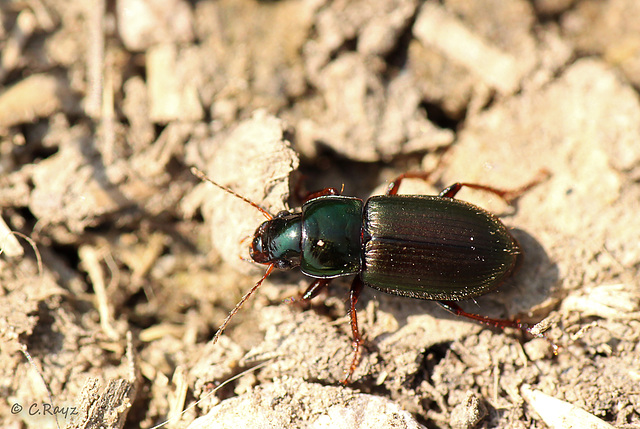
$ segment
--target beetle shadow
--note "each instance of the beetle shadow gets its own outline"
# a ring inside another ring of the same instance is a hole
[[[467,312],[494,318],[507,319],[518,318],[524,322],[531,323],[537,323],[548,315],[549,307],[541,305],[551,296],[559,278],[559,270],[557,264],[552,261],[538,240],[523,230],[514,229],[510,232],[519,242],[524,254],[523,260],[515,273],[504,282],[495,290],[478,297],[457,302]],[[438,319],[457,320],[467,320],[472,323],[469,319],[451,314],[435,303],[424,300],[392,296],[372,290],[372,292],[367,291],[365,300],[375,297],[381,310],[391,313],[396,319],[400,328],[406,325],[409,317],[422,314],[428,314]]]
[[[516,273],[497,289],[496,294],[502,296],[500,300],[505,304],[509,315],[525,315],[531,313],[551,296],[558,283],[559,277],[559,269],[557,264],[551,260],[541,243],[525,231],[517,228],[510,231],[518,241],[524,254],[524,257]],[[536,314],[532,317],[544,317],[548,314]]]

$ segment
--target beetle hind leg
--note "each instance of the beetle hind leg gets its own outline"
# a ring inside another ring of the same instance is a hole
[[[440,192],[439,197],[454,198],[457,193],[464,187],[481,190],[492,193],[500,197],[510,205],[523,194],[540,183],[544,181],[550,176],[550,172],[545,169],[541,169],[534,179],[519,188],[513,189],[500,189],[485,185],[465,182],[457,182]],[[431,172],[406,172],[395,178],[389,185],[385,195],[393,196],[397,195],[400,185],[405,178],[414,178],[428,181]]]
[[[483,324],[499,328],[504,328],[508,327],[518,329],[527,332],[529,331],[529,325],[525,323],[521,323],[519,320],[497,319],[471,313],[464,311],[458,304],[453,301],[436,301],[442,308],[455,315],[468,318]]]
[[[440,306],[454,315],[468,318],[483,324],[503,329],[506,328],[514,328],[526,333],[536,338],[543,338],[549,342],[555,354],[557,354],[558,346],[543,334],[533,330],[529,324],[520,322],[519,320],[498,319],[466,312],[456,303],[452,301],[436,301]]]
[[[464,187],[481,190],[497,195],[510,205],[518,198],[526,192],[548,178],[550,176],[550,172],[545,169],[541,169],[535,178],[526,184],[516,189],[501,189],[479,184],[463,182],[457,182],[443,190],[438,197],[454,198],[458,191]]]

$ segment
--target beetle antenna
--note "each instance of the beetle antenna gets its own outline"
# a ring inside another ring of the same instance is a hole
[[[226,187],[215,182],[211,179],[205,175],[205,173],[195,167],[191,167],[190,172],[203,181],[206,181],[214,185],[224,191],[240,199],[249,204],[257,209],[269,220],[273,219],[273,215],[272,215],[265,209],[260,206],[256,203]]]
[[[216,344],[216,343],[226,327],[229,322],[242,306],[258,288],[269,275],[273,270],[275,265],[272,262],[268,267],[265,273],[261,279],[244,295],[234,308],[228,315],[218,330],[215,334],[212,340],[212,344]]]

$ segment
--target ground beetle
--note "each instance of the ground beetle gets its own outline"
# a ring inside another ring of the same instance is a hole
[[[257,204],[210,180],[201,172],[193,167],[192,173],[259,209],[268,219],[257,228],[250,247],[250,255],[254,261],[268,266],[266,273],[232,310],[212,339],[216,342],[229,321],[274,268],[285,269],[299,267],[303,273],[316,279],[302,296],[302,301],[313,298],[336,277],[355,275],[350,291],[350,316],[353,339],[354,356],[344,382],[348,383],[359,361],[361,338],[359,333],[355,306],[364,285],[395,295],[436,301],[449,312],[497,327],[512,327],[541,336],[519,321],[495,319],[466,312],[453,302],[476,297],[494,290],[516,270],[522,258],[522,249],[507,228],[496,216],[475,205],[453,198],[463,186],[493,193],[509,203],[548,176],[545,170],[533,181],[519,189],[508,191],[471,183],[456,183],[442,191],[438,196],[410,195],[396,195],[404,178],[428,178],[428,173],[405,173],[391,182],[385,195],[371,197],[367,200],[344,196],[335,188],[328,188],[308,195],[300,212],[283,211],[273,216]]]

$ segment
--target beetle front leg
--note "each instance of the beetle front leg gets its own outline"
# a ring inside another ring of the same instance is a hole
[[[317,279],[313,282],[310,285],[306,290],[301,296],[300,299],[303,301],[307,301],[312,299],[318,295],[322,290],[328,286],[332,279],[326,279],[320,278],[322,279]]]
[[[332,280],[333,279],[329,279],[320,278],[313,281],[305,291],[304,293],[299,294],[297,298],[295,297],[290,297],[285,299],[284,302],[288,304],[299,303],[306,303],[315,297],[327,287]],[[304,308],[308,308],[305,304]]]
[[[352,283],[349,296],[350,302],[350,307],[349,311],[353,341],[354,356],[347,375],[345,379],[341,382],[346,385],[350,383],[353,374],[359,362],[360,356],[360,346],[362,342],[362,338],[359,332],[358,328],[356,306],[359,297],[364,286],[364,284],[358,275],[356,276]]]

